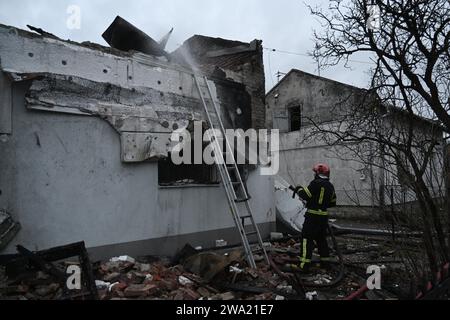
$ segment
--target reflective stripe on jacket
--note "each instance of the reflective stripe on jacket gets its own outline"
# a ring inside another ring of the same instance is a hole
[[[307,212],[311,214],[320,215],[326,216],[328,214],[327,209],[336,206],[336,195],[334,187],[332,183],[328,179],[316,178],[310,183],[308,187],[297,187],[297,193],[301,199],[306,201]]]

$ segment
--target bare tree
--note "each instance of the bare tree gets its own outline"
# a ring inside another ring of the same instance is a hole
[[[331,0],[328,10],[310,6],[311,13],[322,21],[322,31],[314,33],[316,44],[313,54],[322,68],[342,63],[347,64],[351,56],[357,54],[368,54],[374,63],[370,89],[359,106],[340,106],[335,121],[327,124],[315,123],[312,133],[321,135],[330,145],[342,144],[351,150],[352,155],[364,163],[383,168],[415,193],[419,205],[423,226],[423,238],[431,270],[436,271],[440,262],[449,261],[449,230],[445,230],[444,218],[450,220],[450,213],[446,211],[435,190],[442,190],[443,168],[436,163],[444,163],[443,131],[450,132],[450,1],[443,0]],[[445,195],[448,201],[448,190]]]
[[[382,97],[400,105],[411,113],[424,112],[424,110],[414,110],[414,105],[409,102],[419,97],[423,99],[428,110],[430,117],[438,119],[450,131],[450,28],[450,3],[446,0],[331,0],[330,10],[326,13],[320,9],[311,8],[311,12],[323,22],[323,32],[319,33],[315,32],[316,46],[315,56],[319,58],[321,67],[335,65],[343,61],[347,63],[350,56],[359,52],[367,52],[373,55],[375,62],[372,85],[383,93]],[[371,17],[373,5],[380,9],[379,26],[370,24],[376,17]]]

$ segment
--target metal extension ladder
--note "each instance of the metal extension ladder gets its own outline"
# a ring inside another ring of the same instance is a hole
[[[256,268],[256,265],[252,249],[249,241],[249,237],[256,237],[259,246],[263,253],[264,259],[268,265],[269,261],[257,224],[255,222],[249,202],[250,198],[235,159],[234,153],[229,142],[220,116],[219,111],[206,76],[202,77],[204,84],[204,88],[207,92],[210,104],[208,105],[205,95],[200,85],[198,77],[194,74],[193,76],[203,105],[212,134],[209,132],[208,140],[213,144],[214,155],[214,159],[222,180],[234,222],[239,232],[248,263],[251,268]],[[242,216],[239,209],[244,204],[244,213]],[[224,141],[224,149],[222,149],[220,142],[222,138]],[[228,164],[225,160],[231,160]],[[248,220],[251,224],[245,224]],[[221,133],[219,136],[218,131]]]

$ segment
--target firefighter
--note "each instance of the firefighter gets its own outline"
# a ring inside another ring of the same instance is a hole
[[[305,214],[305,220],[303,225],[302,234],[300,265],[298,266],[303,272],[307,272],[311,264],[312,254],[316,244],[317,246],[321,261],[321,267],[327,266],[330,259],[330,253],[327,241],[328,221],[328,214],[327,209],[336,206],[336,196],[334,187],[330,180],[330,168],[325,164],[316,164],[313,169],[315,175],[314,180],[310,183],[308,187],[299,186],[295,188],[291,188],[301,199],[305,201],[307,210]]]

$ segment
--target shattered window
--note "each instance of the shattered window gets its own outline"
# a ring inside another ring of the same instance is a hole
[[[178,185],[201,184],[216,184],[219,182],[215,165],[204,165],[186,164],[176,165],[169,159],[158,161],[158,180],[160,186],[174,186]]]

